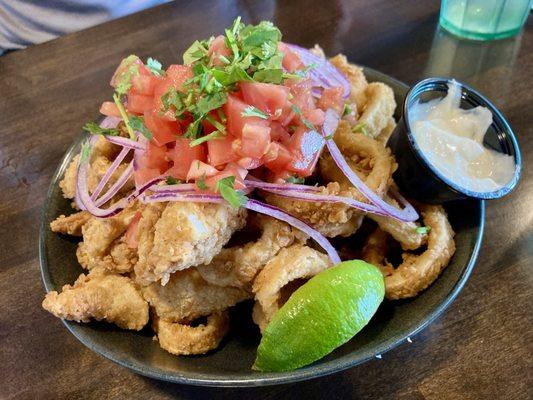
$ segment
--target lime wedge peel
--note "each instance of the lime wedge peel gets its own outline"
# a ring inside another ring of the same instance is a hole
[[[356,334],[369,322],[383,300],[385,291],[383,276],[377,267],[360,260],[353,260],[341,263],[318,274],[294,292],[289,299],[274,316],[265,330],[257,352],[257,356],[253,369],[263,371],[289,371],[309,364],[323,357],[352,338]]]

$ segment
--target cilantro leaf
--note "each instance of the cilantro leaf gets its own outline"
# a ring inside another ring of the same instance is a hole
[[[118,128],[101,128],[97,123],[93,122],[89,122],[84,125],[83,130],[87,131],[89,133],[94,135],[99,134],[104,135],[115,136],[119,135],[120,132]]]
[[[196,139],[198,136],[203,130],[201,123],[201,119],[197,119],[188,125],[186,132],[185,132],[183,137]]]
[[[82,145],[80,155],[80,161],[78,162],[82,163],[86,162],[89,158],[91,153],[92,147],[90,144],[91,143],[87,140],[85,140]]]
[[[147,67],[154,75],[159,76],[163,76],[164,72],[162,68],[162,64],[158,61],[157,60],[150,57],[147,60],[146,65]]]
[[[200,41],[196,40],[183,54],[183,60],[185,65],[189,65],[207,56],[208,50],[207,41]]]
[[[113,99],[120,113],[129,135],[132,140],[136,140],[137,139],[132,128],[130,124],[129,118],[124,107],[120,99],[120,95],[116,93],[113,95]]]
[[[253,106],[249,106],[245,108],[241,114],[241,116],[246,117],[258,117],[264,119],[268,119],[269,117],[270,116],[257,108]]]
[[[253,77],[256,81],[268,83],[281,84],[284,78],[284,74],[282,69],[264,69],[258,71],[254,73]]]
[[[163,106],[163,111],[168,111],[173,105],[176,117],[181,116],[186,109],[186,106],[184,102],[185,94],[176,90],[174,87],[170,87],[168,91],[161,97],[161,99]]]
[[[367,136],[369,136],[368,132],[366,128],[366,123],[362,122],[361,122],[352,127],[352,131],[356,133],[360,132]]]
[[[208,189],[207,185],[205,183],[205,178],[201,178],[196,180],[196,184],[199,189],[204,190]]]
[[[201,115],[205,115],[211,111],[220,107],[227,102],[227,94],[223,92],[216,92],[218,93],[209,94],[202,97],[198,100],[194,108],[195,114]]]
[[[290,183],[297,184],[303,184],[305,181],[305,179],[301,177],[291,176],[287,178],[286,177],[286,181]]]
[[[149,140],[151,140],[153,136],[152,134],[147,128],[144,123],[144,119],[142,117],[136,116],[131,116],[130,119],[130,125],[133,130],[139,132]]]
[[[171,176],[167,176],[166,181],[165,181],[167,185],[174,185],[183,183],[181,181],[181,180],[175,178]]]
[[[218,131],[214,131],[209,134],[194,140],[189,143],[189,146],[192,147],[196,146],[207,141],[222,137],[225,135],[221,132],[217,130]]]
[[[431,227],[427,226],[416,227],[416,233],[421,234],[428,234],[431,229]]]
[[[241,192],[234,189],[235,178],[234,176],[230,176],[219,180],[216,185],[216,189],[225,200],[232,206],[237,208],[243,206],[249,199]]]
[[[115,90],[119,95],[124,95],[130,89],[132,85],[131,80],[134,75],[139,76],[139,65],[143,63],[139,59],[136,55],[131,55],[126,58],[122,60],[113,77],[111,82],[114,82]]]
[[[350,114],[354,111],[347,105],[349,104],[344,104],[343,112],[342,115],[345,116]]]

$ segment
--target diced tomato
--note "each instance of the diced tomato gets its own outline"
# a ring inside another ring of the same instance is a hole
[[[130,112],[138,113],[139,114],[143,114],[147,110],[151,109],[153,106],[153,100],[152,96],[140,95],[142,94],[129,93],[127,96],[127,102],[126,109]]]
[[[254,125],[247,123],[243,127],[241,143],[241,154],[244,156],[259,159],[266,153],[270,140],[270,128],[264,126]]]
[[[128,247],[131,248],[137,248],[138,246],[138,223],[142,215],[140,211],[137,211],[132,220],[128,226],[125,235],[125,241]]]
[[[284,110],[288,108],[288,100],[289,88],[281,85],[257,82],[241,82],[239,85],[245,103],[249,104],[270,115],[279,118]]]
[[[223,108],[227,118],[227,129],[234,137],[240,138],[242,134],[242,130],[245,124],[248,123],[256,125],[268,126],[269,122],[268,121],[258,117],[246,117],[242,115],[243,111],[250,106],[234,95],[228,95],[228,99]]]
[[[276,149],[271,151],[276,153],[276,157],[272,159],[265,162],[266,167],[275,172],[279,172],[285,169],[291,161],[293,156],[289,150],[282,143],[273,142],[268,146]]]
[[[324,138],[317,132],[312,130],[308,130],[303,127],[298,127],[294,134],[292,135],[290,143],[290,150],[293,157],[292,161],[288,164],[287,169],[296,173],[300,176],[305,177],[311,175],[313,171],[321,151],[325,143]]]
[[[183,138],[181,137],[176,139],[174,147],[168,150],[167,157],[173,162],[173,166],[168,171],[169,175],[178,179],[185,180],[192,163],[195,160],[205,161],[206,157],[205,146],[201,144],[196,146],[190,147],[190,143],[193,139]]]
[[[234,186],[233,186],[235,190],[243,189],[246,187],[243,180],[239,174],[229,170],[225,170],[220,172],[217,174],[206,179],[205,180],[205,184],[210,190],[215,191],[217,182],[222,179],[231,176],[235,176]]]
[[[279,51],[283,53],[284,55],[282,62],[283,67],[290,72],[294,72],[294,71],[303,69],[305,67],[297,54],[288,48],[286,44],[282,42],[278,42],[278,47]]]
[[[104,101],[101,106],[99,110],[101,114],[108,116],[121,117],[121,115],[118,108],[114,102],[106,101]]]
[[[271,130],[270,134],[273,141],[278,141],[284,143],[288,142],[290,138],[290,134],[279,122],[273,121],[270,126]]]
[[[153,95],[156,86],[157,86],[161,79],[153,75],[144,75],[140,74],[132,76],[132,84],[131,93],[139,94],[144,95],[149,95],[149,96]]]
[[[172,142],[176,139],[177,135],[181,135],[181,127],[177,122],[173,121],[167,121],[159,117],[158,112],[153,109],[149,109],[144,112],[144,122],[147,128],[153,135],[153,139],[157,145],[161,146],[168,143]]]
[[[191,164],[188,172],[186,178],[187,181],[195,180],[216,175],[219,171],[214,167],[199,160],[194,160]]]
[[[228,163],[224,169],[223,171],[229,172],[233,173],[236,177],[236,178],[240,177],[240,179],[244,180],[248,174],[248,169],[242,167],[235,163]]]
[[[229,135],[228,136],[207,141],[208,157],[209,163],[213,166],[217,166],[225,164],[237,160],[240,156],[233,150],[233,142],[234,138]]]
[[[225,36],[219,35],[212,41],[208,51],[208,55],[215,66],[221,66],[225,63],[221,61],[219,57],[221,55],[229,59],[232,55],[232,51],[226,46],[225,41]]]
[[[342,114],[344,106],[344,101],[342,96],[343,94],[343,89],[340,87],[334,87],[332,88],[328,88],[323,90],[322,94],[317,104],[319,108],[325,111],[330,108],[334,109],[339,115]]]
[[[247,170],[251,170],[255,169],[259,167],[263,164],[262,160],[256,159],[249,157],[244,157],[235,162],[237,163],[236,164],[243,168]]]
[[[153,179],[154,179],[161,175],[160,169],[140,168],[134,173],[134,178],[137,185],[142,185]]]
[[[183,86],[186,80],[193,77],[192,69],[190,66],[176,65],[170,65],[167,70],[165,78],[160,80],[154,88],[154,107],[157,111],[162,110],[163,106],[161,97],[168,92],[168,90],[172,87],[179,91],[183,90]],[[170,113],[165,119],[173,119],[173,117]]]
[[[167,150],[166,146],[158,146],[151,141],[147,143],[147,148],[145,152],[142,157],[144,166],[151,169],[157,169],[163,172],[168,168],[168,161],[166,160],[166,156]]]
[[[309,109],[302,112],[304,116],[311,124],[320,126],[323,124],[325,116],[325,112],[322,110],[317,108],[315,109]]]
[[[313,82],[309,79],[303,79],[287,83],[290,87],[291,94],[293,95],[291,102],[303,111],[316,108],[315,101],[312,92]]]

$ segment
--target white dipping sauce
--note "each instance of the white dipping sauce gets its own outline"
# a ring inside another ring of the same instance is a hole
[[[423,103],[417,102],[410,109],[410,124],[412,133],[418,145],[431,164],[446,177],[462,188],[477,192],[489,192],[497,190],[506,185],[512,179],[515,169],[514,157],[483,147],[483,138],[492,121],[492,113],[487,108],[479,106],[475,108],[467,110],[460,108],[461,93],[460,87],[455,80],[448,85],[448,92],[446,97]]]

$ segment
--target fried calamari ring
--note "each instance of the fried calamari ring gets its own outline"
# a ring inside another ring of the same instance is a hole
[[[393,116],[396,105],[394,98],[394,94],[391,88],[385,84],[380,82],[372,82],[367,87],[365,91],[367,101],[363,108],[358,122],[364,124],[366,132],[370,137],[375,138],[386,128]]]
[[[394,130],[396,126],[396,122],[394,118],[394,117],[391,116],[386,126],[382,130],[376,138],[376,140],[383,144],[383,146],[386,146],[388,141]]]
[[[207,323],[196,326],[173,322],[170,322],[160,318],[154,318],[153,324],[153,328],[157,335],[158,340],[161,347],[170,353],[176,355],[183,355],[204,354],[211,350],[216,349],[229,329],[229,317],[227,312],[213,314],[207,317]]]
[[[258,275],[253,284],[253,292],[255,293],[256,303],[254,307],[253,316],[254,322],[259,325],[261,331],[263,331],[274,315],[285,302],[296,288],[290,284],[297,284],[299,280],[308,279],[331,266],[331,262],[327,256],[309,247],[300,245],[294,245],[287,248],[283,248],[276,257],[272,258]]]
[[[394,239],[400,243],[403,250],[415,250],[427,242],[427,233],[420,233],[416,230],[421,226],[418,222],[408,222],[402,221],[389,217],[372,214],[368,214],[368,217],[376,222],[381,230],[391,235]],[[390,204],[392,204],[399,208],[399,204],[393,199],[385,195],[385,200]]]
[[[420,209],[425,225],[430,228],[426,251],[418,255],[406,252],[402,254],[403,262],[396,268],[386,261],[387,245],[387,235],[378,228],[368,239],[363,251],[363,259],[379,267],[384,275],[385,281],[386,298],[394,300],[413,297],[433,283],[442,271],[448,264],[455,251],[454,233],[448,221],[446,211],[440,206],[422,205]]]
[[[198,318],[222,311],[242,301],[252,297],[250,293],[242,289],[233,287],[224,287],[211,284],[204,280],[195,268],[188,269],[176,272],[171,275],[168,282],[164,287],[158,281],[141,288],[142,295],[150,305],[157,316],[169,322],[183,322],[192,321]]]
[[[356,104],[357,110],[361,111],[367,102],[367,96],[366,92],[368,84],[362,68],[348,62],[346,56],[339,54],[329,59],[329,60],[338,70],[344,74],[350,83],[351,89],[350,96],[348,101]]]
[[[254,215],[252,222],[256,229],[262,231],[259,240],[247,243],[243,246],[237,246],[223,249],[209,264],[198,266],[197,270],[206,281],[214,285],[241,288],[251,290],[250,284],[258,273],[270,259],[274,257],[282,248],[290,246],[295,242],[305,243],[307,236],[300,231],[283,222],[267,216],[259,215]]]

